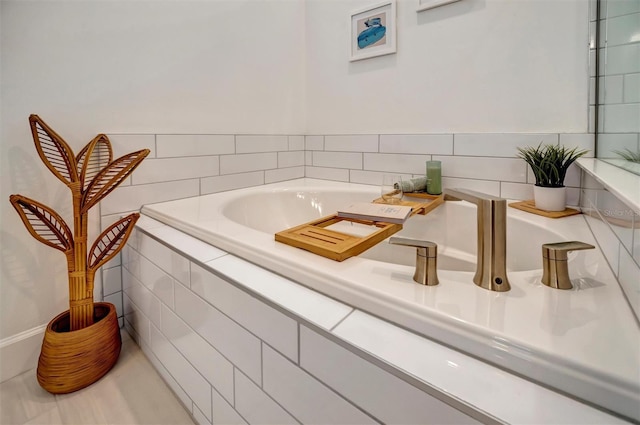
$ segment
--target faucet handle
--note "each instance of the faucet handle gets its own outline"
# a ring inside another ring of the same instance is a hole
[[[409,246],[420,248],[424,248],[428,251],[432,251],[434,257],[437,252],[437,244],[433,242],[418,239],[402,237],[394,236],[389,239],[389,243],[398,245]],[[427,253],[424,254],[427,255]]]
[[[542,283],[547,286],[558,289],[570,289],[573,287],[570,280],[568,272],[568,252],[578,250],[595,249],[593,245],[577,241],[567,241],[569,242],[550,243],[542,245],[543,269]]]
[[[416,282],[424,285],[433,286],[438,285],[439,281],[437,275],[437,244],[430,241],[401,237],[391,237],[388,243],[399,245],[416,247],[416,268],[413,278]]]

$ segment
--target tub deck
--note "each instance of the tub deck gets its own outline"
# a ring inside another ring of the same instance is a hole
[[[376,196],[377,187],[302,179],[292,181],[146,206],[143,213],[197,238],[324,294],[478,358],[620,414],[639,420],[640,386],[640,332],[636,320],[602,254],[598,249],[574,253],[570,269],[574,289],[567,291],[554,290],[541,284],[541,262],[518,259],[509,272],[512,290],[506,293],[493,293],[476,286],[471,282],[473,271],[444,267],[439,270],[440,286],[424,287],[413,282],[413,265],[367,259],[368,252],[341,263],[274,241],[266,217],[283,215],[289,206],[283,204],[283,211],[271,211],[272,205],[262,208],[257,217],[247,216],[245,202],[285,192],[304,198],[305,194],[330,190],[345,193],[360,192],[366,197]],[[538,245],[537,233],[558,238],[544,242],[578,240],[596,245],[583,217],[576,216],[553,220],[509,208],[508,216],[523,224],[524,233],[515,236],[526,245]],[[445,204],[429,215],[452,217],[465,209],[474,211],[474,207],[458,202]],[[291,212],[284,220],[273,225],[280,229],[307,221]],[[465,223],[453,222],[467,243],[475,244],[475,238]],[[412,220],[406,231],[420,233],[424,223]],[[415,258],[413,251],[405,250],[405,258]],[[514,242],[514,257],[522,254]],[[449,255],[445,244],[442,250],[443,257]],[[395,247],[394,253],[407,248]]]

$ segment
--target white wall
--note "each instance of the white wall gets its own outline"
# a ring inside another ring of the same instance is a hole
[[[0,212],[1,216],[0,309],[0,355],[15,350],[3,358],[0,381],[16,371],[9,365],[8,358],[21,359],[21,366],[33,367],[41,339],[37,329],[67,307],[67,280],[64,255],[35,241],[24,228],[7,199],[11,193],[20,193],[54,207],[68,219],[70,211],[69,191],[41,164],[34,147],[27,122],[29,113],[37,113],[68,141],[76,152],[97,133],[224,133],[301,134],[304,128],[304,3],[300,0],[270,1],[122,1],[3,1],[1,5],[1,79]],[[23,343],[31,355],[26,358],[23,351],[13,349]],[[114,155],[119,156],[133,149],[120,146]]]
[[[307,4],[307,133],[312,134],[368,133],[555,132],[587,132],[588,110],[588,0],[464,0],[438,8],[416,13],[417,0],[399,0],[397,6],[397,54],[354,62],[348,62],[348,15],[353,11],[371,4],[369,0],[347,1],[309,0]]]

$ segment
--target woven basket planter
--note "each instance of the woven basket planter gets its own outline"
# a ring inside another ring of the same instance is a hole
[[[68,310],[55,317],[48,325],[46,329],[37,368],[37,378],[40,385],[49,392],[55,394],[69,393],[87,387],[101,378],[114,366],[118,359],[122,344],[115,306],[111,303],[97,302],[94,306],[94,324],[79,330],[70,331],[70,314]]]

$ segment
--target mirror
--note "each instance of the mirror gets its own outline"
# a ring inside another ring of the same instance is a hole
[[[597,56],[597,74],[595,83],[596,109],[596,129],[597,157],[634,173],[640,175],[640,0],[597,0],[598,17],[596,33],[598,41]]]

